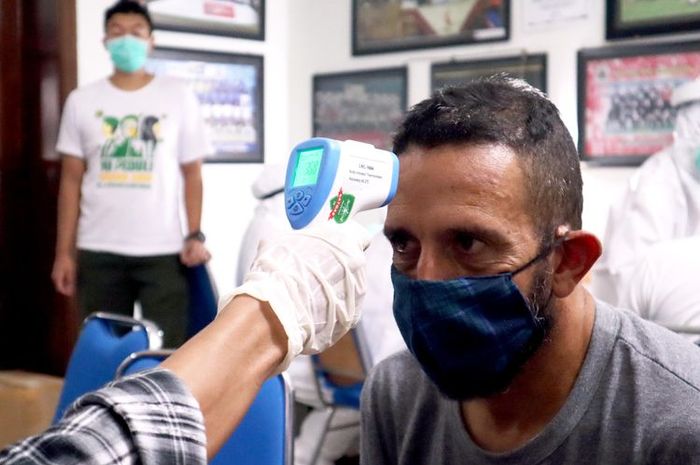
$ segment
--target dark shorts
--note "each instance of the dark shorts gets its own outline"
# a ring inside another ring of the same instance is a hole
[[[154,321],[164,332],[164,347],[173,348],[184,343],[187,323],[188,291],[184,270],[178,255],[170,255],[135,257],[108,253],[80,250],[78,254],[78,300],[82,318],[93,312],[100,311],[133,316],[134,305],[137,300],[141,304],[143,318]]]

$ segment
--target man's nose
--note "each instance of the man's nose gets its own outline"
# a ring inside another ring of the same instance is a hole
[[[459,275],[459,271],[455,269],[452,263],[438,247],[433,248],[422,248],[416,268],[416,274],[415,279],[426,280],[442,280],[451,279]]]

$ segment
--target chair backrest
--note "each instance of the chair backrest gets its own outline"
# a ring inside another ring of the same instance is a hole
[[[145,350],[131,353],[121,362],[115,371],[114,376],[115,379],[149,369],[158,366],[162,361],[173,353],[176,349],[157,349],[153,350]]]
[[[263,385],[242,421],[214,458],[210,461],[210,465],[251,465],[255,464],[270,465],[289,465],[293,463],[292,407],[293,403],[292,392],[287,375],[283,373],[269,379]],[[156,366],[173,351],[146,351],[130,355],[117,369],[117,376],[127,375]]]
[[[316,385],[320,400],[328,406],[335,405],[358,409],[361,390],[368,371],[365,358],[363,354],[361,336],[355,329],[344,336],[333,346],[321,353],[312,357],[314,368]]]
[[[229,439],[210,463],[212,465],[251,465],[255,464],[274,465],[291,465],[293,461],[292,408],[292,392],[287,375],[283,373],[267,380],[263,385],[247,414]]]
[[[188,320],[187,337],[190,338],[215,319],[217,312],[217,292],[212,280],[206,264],[203,264],[192,267],[187,267],[185,272],[189,293]]]
[[[98,389],[114,378],[115,371],[123,359],[131,353],[144,350],[160,348],[162,341],[162,333],[154,323],[146,320],[138,320],[120,315],[99,312],[89,315],[84,322],[77,341],[73,349],[67,369],[63,386],[53,422],[58,422],[69,405],[83,394]]]

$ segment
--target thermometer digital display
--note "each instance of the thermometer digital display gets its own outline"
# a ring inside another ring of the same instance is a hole
[[[309,148],[311,149],[300,150],[298,153],[297,162],[293,176],[292,187],[316,184],[321,166],[321,162],[323,154],[323,148]]]
[[[375,148],[370,144],[347,140],[341,141],[325,138],[313,138],[300,143],[292,150],[287,168],[285,187],[285,203],[287,216],[293,229],[300,229],[313,223],[332,222],[342,224],[359,212],[381,207],[389,203],[394,197],[398,183],[398,158],[391,152]]]

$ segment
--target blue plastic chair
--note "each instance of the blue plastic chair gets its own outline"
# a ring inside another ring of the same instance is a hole
[[[292,410],[293,401],[291,388],[286,374],[283,373],[267,380],[262,386],[244,418],[231,436],[211,461],[209,465],[291,465],[293,461]],[[117,371],[117,377],[135,373],[156,366],[173,351],[147,351],[131,354],[120,366]]]
[[[213,321],[217,313],[217,292],[212,280],[206,264],[202,264],[192,267],[186,267],[185,274],[188,285],[189,295],[187,339],[192,337],[207,325]]]
[[[90,315],[84,321],[77,341],[70,358],[57,408],[53,421],[55,423],[59,421],[70,404],[83,394],[100,388],[114,378],[115,371],[125,357],[134,352],[160,348],[162,344],[162,333],[153,322],[146,320],[138,320],[120,315],[98,312]]]
[[[245,417],[229,439],[210,463],[214,465],[238,464],[245,465],[263,464],[268,465],[291,465],[293,461],[292,410],[293,401],[291,387],[285,374],[279,374],[265,382]]]
[[[322,359],[323,354],[311,356],[315,374],[315,382],[320,400],[324,406],[326,414],[323,429],[317,443],[310,463],[315,465],[320,455],[322,446],[328,432],[351,427],[359,427],[359,422],[354,422],[331,427],[331,423],[338,408],[348,408],[360,411],[360,399],[365,377],[368,371],[369,353],[360,331],[355,329],[348,333],[352,342],[351,346],[346,346],[341,350],[354,350],[354,355],[362,373],[353,372],[342,366],[328,366]],[[335,376],[341,376],[346,381],[342,384],[334,382]],[[340,349],[340,342],[336,348]],[[347,380],[356,380],[356,382],[351,382]]]

